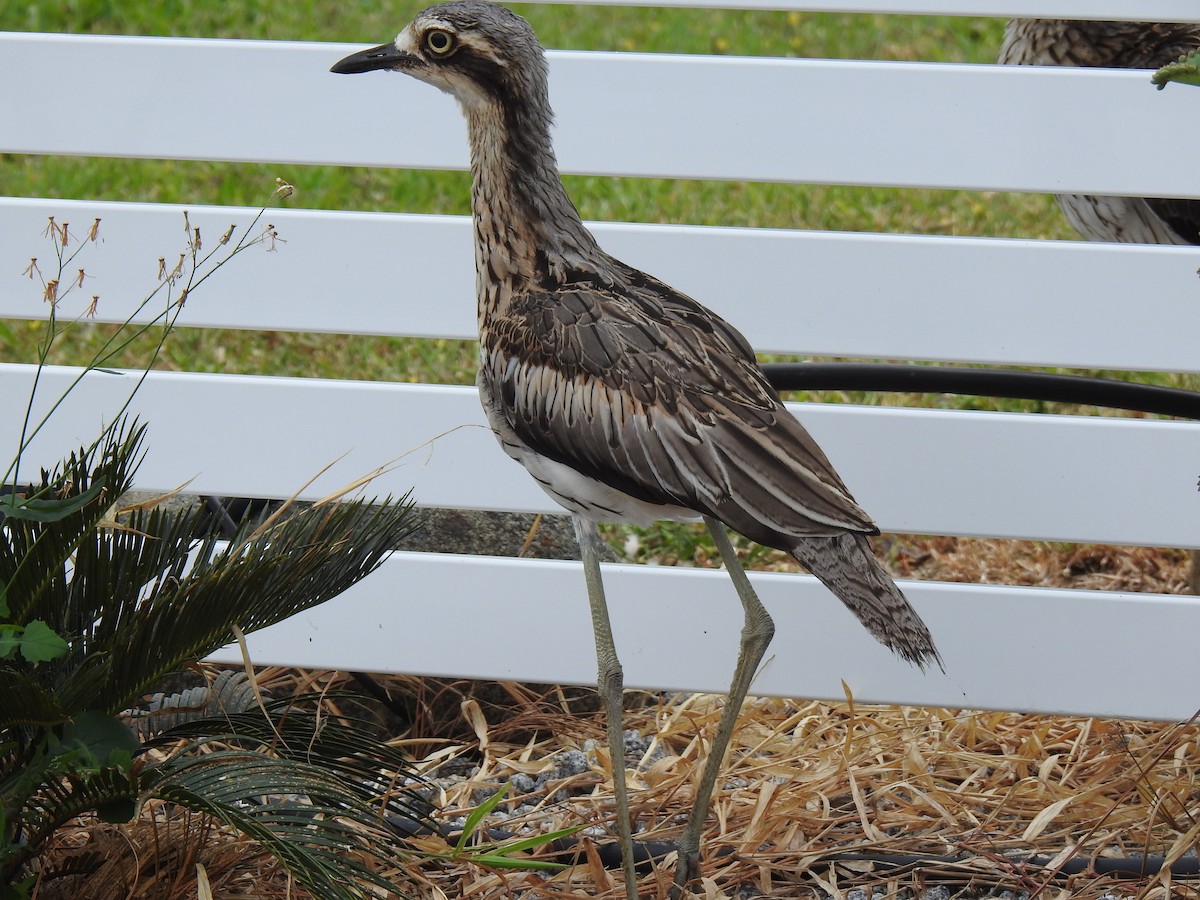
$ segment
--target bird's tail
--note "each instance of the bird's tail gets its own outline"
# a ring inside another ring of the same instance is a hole
[[[900,656],[923,670],[932,663],[945,670],[928,628],[872,552],[865,533],[844,532],[831,537],[810,537],[801,539],[793,552],[794,556],[850,609],[874,637]]]

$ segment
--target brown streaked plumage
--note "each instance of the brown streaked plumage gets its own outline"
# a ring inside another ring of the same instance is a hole
[[[1003,64],[1156,69],[1200,48],[1200,24],[1062,20],[1054,19],[1012,19],[1008,24],[998,60]],[[1088,240],[1140,243],[1200,244],[1200,200],[1078,195],[1058,195],[1057,199],[1072,227]],[[1102,128],[1115,127],[1118,123],[1093,123]]]
[[[620,720],[620,676],[592,545],[595,521],[704,517],[744,604],[746,627],[728,703],[680,845],[676,890],[697,874],[699,837],[708,799],[741,703],[774,628],[741,570],[721,523],[756,541],[791,553],[839,597],[879,641],[920,667],[941,663],[928,629],[870,551],[867,537],[878,532],[811,437],[786,409],[759,370],[751,347],[736,329],[699,303],[605,253],[583,225],[559,178],[552,147],[545,57],[528,23],[501,6],[470,0],[426,8],[389,44],[352,55],[332,68],[341,74],[391,68],[455,95],[466,117],[471,154],[481,364],[478,383],[489,422],[506,452],[525,467],[553,498],[575,515],[588,582],[609,731],[628,897],[637,898],[623,771]]]

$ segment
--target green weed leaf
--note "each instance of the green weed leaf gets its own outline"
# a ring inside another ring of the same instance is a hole
[[[581,830],[584,826],[574,826],[547,833],[536,835],[499,844],[486,850],[487,854],[504,855],[536,849],[566,837],[572,836]]]
[[[492,854],[470,855],[470,861],[477,864],[491,868],[502,869],[541,870],[559,870],[566,867],[565,864],[539,860],[527,859],[514,859],[507,856]]]
[[[115,767],[128,769],[133,754],[141,749],[141,744],[128,728],[114,717],[96,710],[88,710],[77,715],[63,727],[62,740],[59,754],[78,753],[86,765],[93,768]]]
[[[508,785],[506,784],[495,793],[474,809],[468,816],[464,824],[462,832],[456,845],[456,851],[461,852],[465,849],[466,843],[470,837],[478,828],[483,819],[499,804],[506,794]]]
[[[574,826],[547,833],[485,846],[479,852],[470,854],[466,857],[472,862],[494,868],[548,871],[566,868],[567,864],[543,860],[524,858],[512,858],[511,854],[534,850],[575,834],[581,830],[584,826]]]
[[[104,482],[101,478],[91,485],[88,489],[73,497],[52,500],[33,498],[22,498],[14,492],[0,496],[0,519],[7,517],[49,523],[58,522],[77,512],[98,498],[104,490]]]
[[[16,639],[23,657],[30,663],[45,662],[65,655],[68,648],[67,642],[41,619],[30,622]],[[4,636],[0,635],[0,657],[6,656]]]
[[[110,802],[97,806],[96,811],[101,821],[111,824],[126,824],[132,821],[137,813],[137,803],[133,798],[123,797]]]

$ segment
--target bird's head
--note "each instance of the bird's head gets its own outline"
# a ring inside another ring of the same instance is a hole
[[[393,42],[350,55],[331,67],[333,73],[353,74],[377,70],[399,71],[426,82],[456,97],[465,109],[510,102],[515,95],[544,95],[546,78],[544,54],[531,27],[524,19],[504,7],[480,0],[464,0],[428,7],[418,14],[398,35]]]

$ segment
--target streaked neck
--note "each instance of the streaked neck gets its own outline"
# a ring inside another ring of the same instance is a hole
[[[601,265],[606,258],[582,222],[560,179],[550,137],[549,116],[518,110],[503,111],[496,105],[466,110],[471,153],[473,214],[476,236],[477,272],[482,302],[484,281],[532,282],[563,281],[567,271]]]

